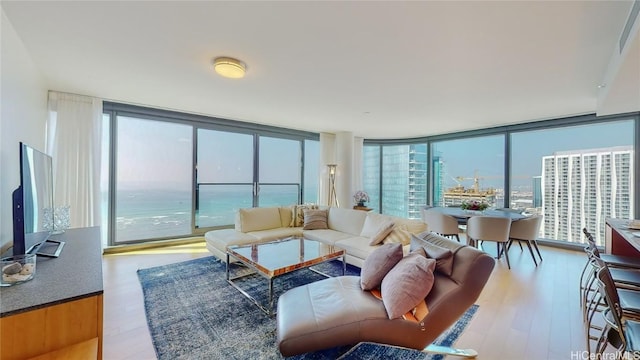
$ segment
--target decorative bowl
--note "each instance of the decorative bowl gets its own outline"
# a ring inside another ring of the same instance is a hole
[[[35,276],[36,268],[36,254],[27,254],[23,255],[17,255],[0,259],[0,268],[2,272],[2,276],[0,280],[0,286],[4,287],[19,284],[30,280]]]

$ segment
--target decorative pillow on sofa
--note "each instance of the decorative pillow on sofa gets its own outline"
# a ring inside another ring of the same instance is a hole
[[[403,257],[402,245],[398,243],[393,243],[391,244],[386,244],[373,251],[365,260],[361,269],[361,288],[364,290],[371,290],[379,287],[384,277]]]
[[[302,205],[293,205],[292,208],[292,218],[291,222],[289,226],[292,227],[300,227],[304,225],[304,210],[307,209],[319,209],[318,205],[312,204],[306,204]]]
[[[369,245],[372,246],[378,245],[380,243],[391,233],[395,225],[394,222],[390,221],[388,222],[383,224],[379,227],[377,231],[370,239]]]
[[[400,243],[404,246],[410,244],[411,237],[411,233],[407,229],[405,225],[400,225],[396,224],[391,231],[383,241],[384,244],[391,243]]]
[[[320,210],[304,209],[304,219],[303,230],[328,229],[327,220],[328,214],[328,210]]]
[[[453,269],[453,252],[449,249],[444,248],[433,244],[427,241],[421,240],[421,247],[413,251],[420,251],[428,258],[436,260],[436,270],[448,276],[451,276]]]
[[[418,253],[411,253],[398,262],[387,274],[382,281],[381,286],[381,292],[384,305],[390,319],[400,318],[406,313],[414,308],[428,295],[432,288],[435,280],[433,273],[436,265],[436,260],[426,258],[422,255]]]
[[[418,248],[424,248],[426,256],[437,260],[436,270],[449,276],[452,274],[454,257],[458,250],[467,246],[434,233],[423,233],[423,238],[419,238],[420,234],[417,236],[412,235],[411,238],[410,250],[413,251]]]

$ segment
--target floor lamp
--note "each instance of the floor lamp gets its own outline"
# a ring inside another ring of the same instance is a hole
[[[337,200],[335,181],[336,171],[337,165],[335,164],[328,164],[329,176],[329,187],[328,206],[333,207],[331,206],[339,207],[338,198]]]

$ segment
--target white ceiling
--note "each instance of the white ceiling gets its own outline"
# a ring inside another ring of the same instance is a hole
[[[354,135],[370,138],[394,138],[413,137],[596,112],[598,108],[598,85],[604,83],[612,56],[633,1],[581,1],[359,2],[272,2],[168,1],[115,2],[1,1],[2,8],[52,90],[91,95],[111,100],[317,132],[352,131]],[[235,56],[248,64],[247,76],[239,81],[218,77],[210,66],[213,57]],[[614,70],[614,77],[640,94],[640,64],[624,62]],[[607,112],[640,111],[640,95],[635,97],[627,95],[608,102]],[[640,36],[635,36],[633,52],[640,52]],[[621,91],[607,90],[611,97]],[[637,60],[637,53],[625,57]]]

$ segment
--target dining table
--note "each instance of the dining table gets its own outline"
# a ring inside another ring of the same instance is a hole
[[[528,216],[512,209],[493,209],[491,208],[480,211],[481,210],[469,210],[458,207],[431,207],[424,210],[437,211],[441,213],[455,217],[460,225],[466,225],[467,221],[470,217],[477,216],[506,217],[514,221],[520,220],[528,217]]]

